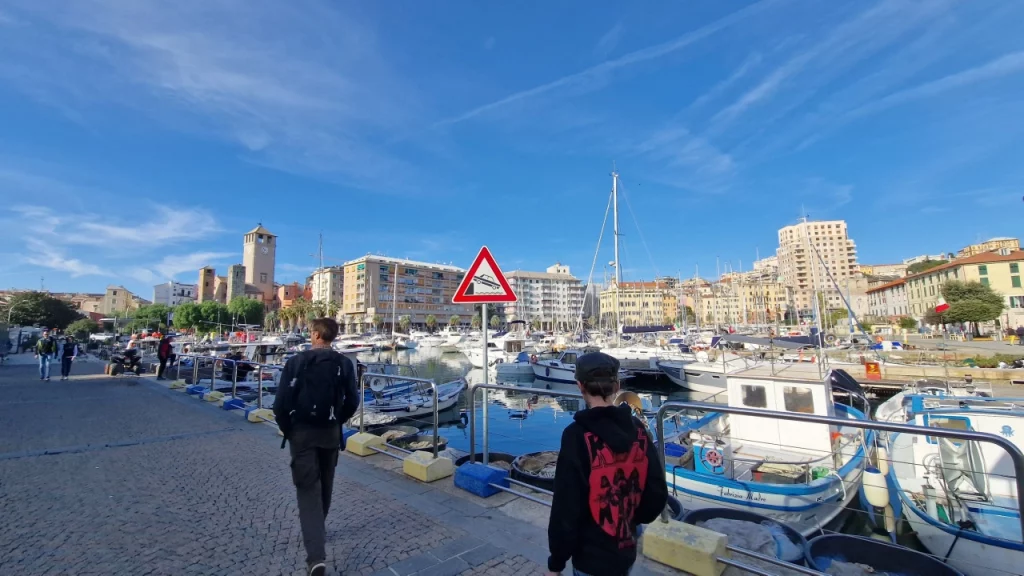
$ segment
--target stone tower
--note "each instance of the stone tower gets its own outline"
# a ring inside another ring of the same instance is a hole
[[[272,234],[260,224],[255,228],[247,233],[244,238],[243,264],[245,268],[245,283],[253,285],[262,292],[264,304],[270,305],[274,298],[274,276],[276,253],[276,236]]]
[[[228,304],[237,296],[245,297],[246,272],[246,266],[239,264],[235,264],[228,267],[227,286],[227,290],[225,300]]]
[[[199,280],[197,288],[197,301],[201,303],[206,301],[215,299],[215,292],[216,274],[214,268],[207,266],[199,270]]]

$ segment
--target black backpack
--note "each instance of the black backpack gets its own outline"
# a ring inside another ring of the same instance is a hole
[[[349,361],[340,354],[335,352],[326,357],[318,355],[302,359],[297,373],[290,414],[291,423],[321,428],[334,425],[340,426],[336,413],[344,399],[343,375],[345,368],[343,363]]]

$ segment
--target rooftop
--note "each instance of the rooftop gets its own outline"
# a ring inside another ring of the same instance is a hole
[[[959,258],[919,273],[907,276],[906,279],[909,280],[930,275],[931,274],[967,264],[982,264],[1003,262],[1024,261],[1024,251],[1014,251],[1005,255],[994,252],[986,252],[963,258]]]
[[[345,262],[345,266],[372,260],[386,263],[423,268],[428,268],[445,271],[465,273],[465,269],[449,265],[434,263],[428,263],[411,260],[370,254],[364,256],[350,261]]]
[[[871,288],[864,292],[868,294],[878,292],[904,284],[906,280],[903,277],[894,281]]]
[[[537,272],[517,270],[514,270],[506,273],[506,277],[510,279],[514,277],[521,278],[547,279],[562,280],[578,280],[576,277],[570,274],[562,274],[543,272]]]
[[[271,232],[264,227],[260,223],[253,229],[247,232],[247,234],[254,234],[252,233],[274,236]]]

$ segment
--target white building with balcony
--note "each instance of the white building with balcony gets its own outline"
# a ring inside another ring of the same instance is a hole
[[[544,272],[533,272],[517,270],[506,274],[509,283],[518,298],[518,302],[505,305],[503,313],[507,321],[523,320],[533,326],[537,321],[544,330],[566,330],[574,328],[580,319],[586,289],[580,280],[571,275],[570,268],[559,263],[550,267]]]
[[[176,306],[183,303],[196,301],[197,285],[193,284],[187,284],[171,281],[154,286],[153,293],[153,304],[164,304],[170,306]]]

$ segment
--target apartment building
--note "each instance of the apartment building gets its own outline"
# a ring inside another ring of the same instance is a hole
[[[580,280],[571,275],[570,267],[557,263],[542,272],[534,272],[515,270],[505,276],[519,301],[503,306],[503,314],[507,320],[524,320],[531,324],[539,322],[543,330],[570,329],[575,326],[581,317],[586,289]]]
[[[279,285],[276,287],[277,291],[277,301],[282,309],[291,307],[293,304],[296,298],[303,296],[304,290],[303,285],[297,282],[292,282],[294,283]]]
[[[906,276],[908,265],[903,263],[897,264],[877,264],[873,265],[867,264],[858,264],[858,271],[862,274],[870,276],[886,276],[901,277]]]
[[[764,324],[784,321],[793,314],[793,302],[792,289],[779,282],[778,278],[769,274],[763,274],[756,272],[724,274],[718,282],[702,282],[697,285],[697,291],[687,299],[693,302],[693,309],[703,323],[721,325],[754,324]]]
[[[868,316],[872,319],[890,321],[895,321],[900,317],[910,315],[907,285],[907,279],[901,278],[893,281],[869,288],[866,292],[868,300]]]
[[[933,261],[951,259],[952,255],[942,254],[938,254],[936,255],[921,255],[909,258],[903,260],[903,264],[908,266],[927,261]]]
[[[310,277],[311,301],[335,302],[340,306],[343,302],[344,280],[344,267],[340,266],[318,268]]]
[[[116,286],[112,285],[107,287],[99,313],[100,312],[108,316],[123,315],[128,311],[135,310],[141,306],[150,304],[150,302],[135,295],[122,286]]]
[[[373,326],[373,317],[379,315],[386,330],[390,329],[392,322],[392,304],[398,318],[409,316],[413,328],[425,328],[427,316],[433,315],[439,326],[447,325],[451,316],[458,315],[461,324],[468,325],[475,312],[474,306],[452,304],[453,296],[465,274],[465,270],[454,266],[420,262],[382,256],[369,255],[344,263],[341,318],[348,332],[363,331]]]
[[[941,294],[941,286],[949,280],[974,281],[990,286],[994,291],[1002,295],[1006,304],[1002,319],[1005,326],[1013,326],[1024,325],[1024,290],[1021,272],[1024,267],[1024,251],[1011,251],[1003,248],[1002,252],[985,252],[963,258],[958,258],[945,264],[906,278],[907,296],[911,316],[920,320],[930,310],[934,309]]]
[[[195,301],[197,293],[197,285],[193,284],[186,284],[173,281],[168,282],[156,285],[153,289],[153,302],[170,306],[176,306],[182,303]]]
[[[957,258],[964,258],[988,252],[995,252],[1003,250],[1014,252],[1020,250],[1020,242],[1018,238],[1003,237],[991,239],[987,241],[967,246],[958,251]]]
[[[623,282],[617,286],[614,282],[600,293],[600,307],[605,323],[618,312],[618,324],[622,326],[641,326],[658,325],[675,322],[679,313],[679,290],[670,288],[663,282]]]
[[[856,244],[848,235],[847,224],[843,220],[817,221],[804,219],[797,224],[784,227],[778,231],[779,246],[777,253],[782,283],[793,290],[794,303],[801,318],[809,318],[813,316],[815,294],[823,294],[827,309],[838,310],[846,307],[835,284],[842,286],[857,270]]]

